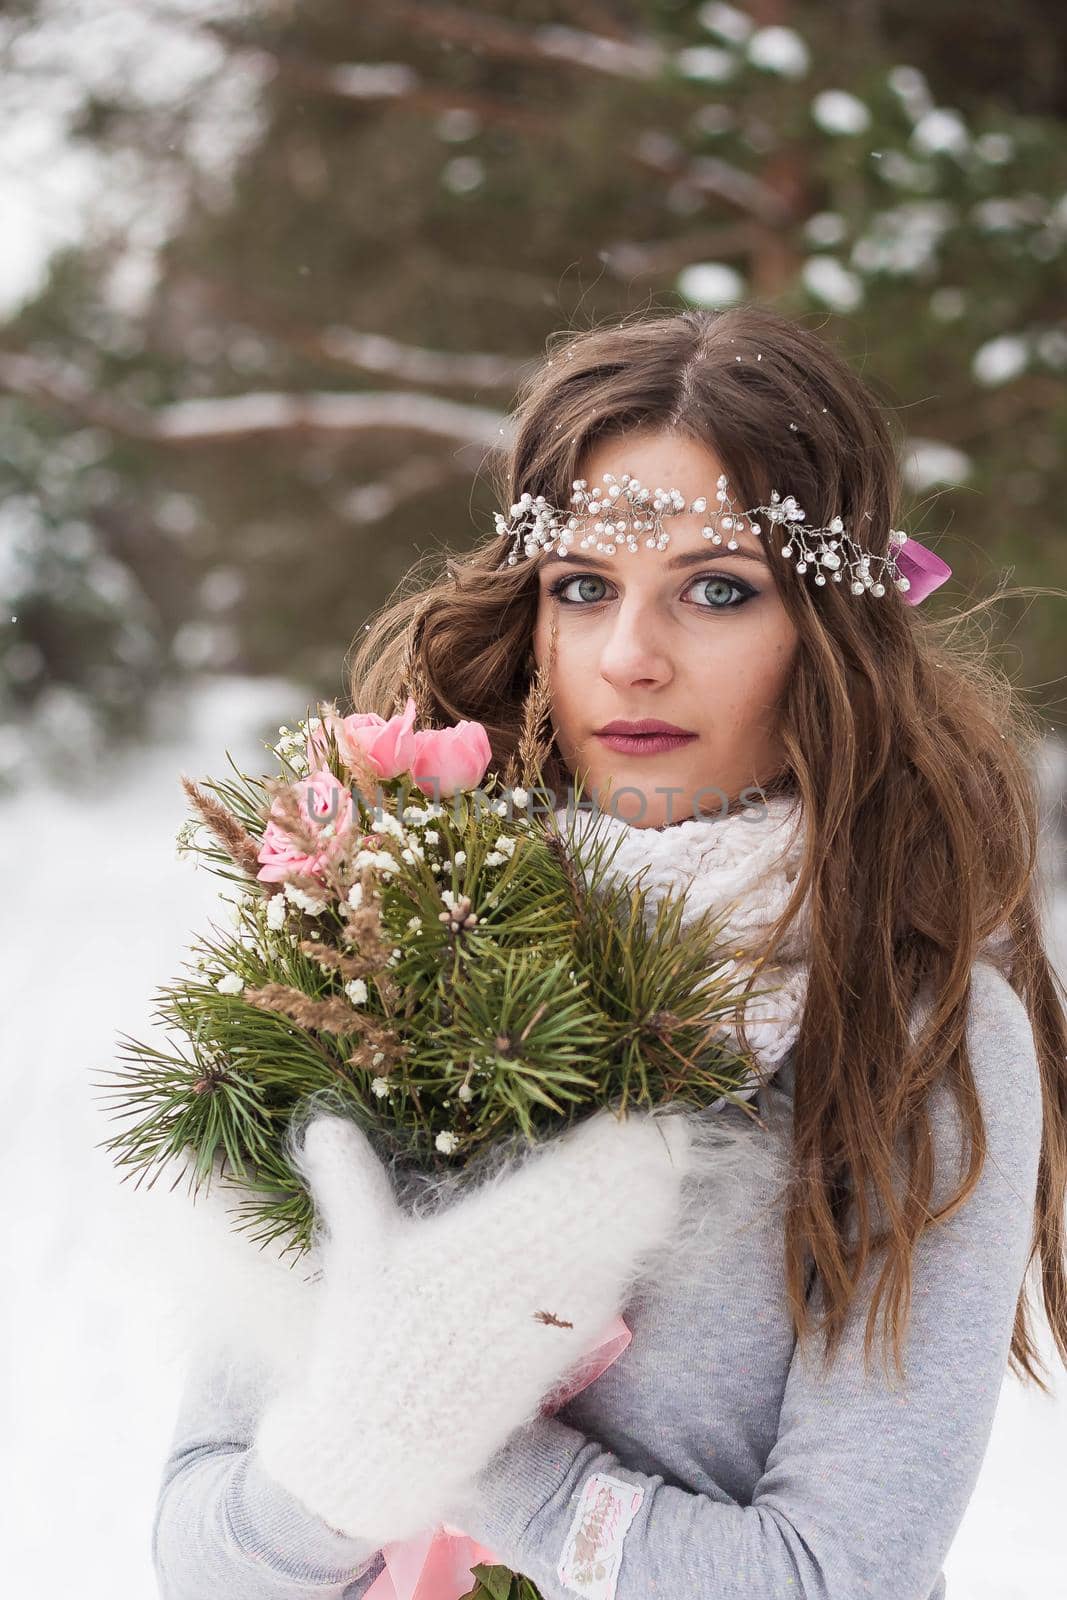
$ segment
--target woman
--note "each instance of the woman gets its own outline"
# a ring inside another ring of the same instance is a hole
[[[704,1114],[733,1129],[753,1160],[692,1173],[709,1227],[686,1240],[681,1269],[640,1281],[624,1308],[633,1339],[623,1356],[558,1411],[521,1421],[447,1502],[450,1519],[553,1597],[744,1596],[934,1600],[945,1593],[942,1565],[977,1479],[1007,1361],[1043,1388],[1023,1281],[1034,1263],[1058,1351],[1067,1357],[1063,1216],[1067,1166],[1067,1021],[1042,940],[1035,885],[1037,806],[1025,755],[1035,733],[1000,679],[906,601],[892,536],[897,493],[893,446],[875,399],[833,351],[805,329],[763,309],[652,317],[570,338],[526,385],[507,471],[500,538],[393,605],[368,632],[353,663],[352,703],[388,712],[401,673],[416,689],[424,719],[482,721],[501,767],[515,750],[535,666],[550,680],[554,745],[544,778],[561,798],[579,773],[585,794],[625,796],[610,824],[625,835],[627,869],[647,865],[659,890],[682,882],[699,903],[730,903],[744,951],[784,977],[778,1014],[742,1014],[737,1031],[768,1066],[756,1093],[757,1125],[736,1105]],[[160,1493],[153,1545],[163,1595],[363,1595],[383,1568],[370,1522],[335,1520],[237,1385],[220,1392],[204,1381],[188,1387]],[[610,513],[577,517],[569,545],[521,494],[564,510],[572,485],[673,488],[651,543],[625,491]],[[609,728],[647,718],[679,731],[657,741]],[[626,1196],[626,1163],[607,1158],[599,1176]],[[424,1433],[420,1455],[447,1456],[442,1435]],[[663,1171],[649,1165],[648,1194],[663,1199]],[[346,1472],[358,1478],[361,1440],[353,1436]],[[360,1433],[354,1409],[338,1437]]]

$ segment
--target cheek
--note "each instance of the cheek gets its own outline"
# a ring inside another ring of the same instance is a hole
[[[732,652],[728,667],[724,662],[714,674],[716,694],[709,697],[708,712],[710,723],[729,739],[763,740],[776,726],[781,705],[796,659],[796,633],[791,627],[759,628],[740,653]]]
[[[795,664],[797,652],[795,635],[777,639],[772,647],[767,649],[753,674],[749,687],[749,722],[755,737],[774,740],[780,717],[782,703]]]
[[[795,638],[780,637],[768,642],[768,646],[754,665],[755,669],[752,679],[752,687],[762,704],[777,704],[781,699],[794,666],[797,652]]]

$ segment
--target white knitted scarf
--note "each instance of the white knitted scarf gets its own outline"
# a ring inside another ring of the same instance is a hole
[[[721,925],[720,946],[736,953],[715,970],[742,985],[767,946],[769,932],[792,896],[805,849],[807,825],[800,797],[774,794],[756,805],[721,817],[692,817],[658,828],[641,828],[602,811],[556,809],[556,818],[564,832],[572,832],[579,860],[583,859],[583,841],[589,838],[606,843],[604,880],[627,879],[648,889],[644,920],[651,931],[659,905],[669,893],[684,895],[683,928],[708,910]],[[763,1082],[780,1067],[798,1037],[807,994],[811,930],[809,901],[805,898],[785,933],[775,961],[763,968],[755,986],[763,991],[747,1000],[744,1011],[746,1034]],[[1009,976],[1015,941],[1006,920],[982,944],[977,955]],[[756,1083],[740,1095],[750,1098],[760,1086]]]
[[[681,923],[684,928],[709,910],[723,929],[716,943],[732,954],[716,968],[719,975],[742,986],[766,947],[769,931],[792,896],[805,845],[804,811],[798,796],[769,796],[761,803],[721,817],[691,817],[657,828],[635,826],[607,812],[555,810],[561,829],[572,832],[579,859],[588,862],[587,841],[604,842],[607,865],[602,875],[607,884],[624,878],[647,890],[644,919],[651,932],[659,906],[668,895],[684,895]],[[768,992],[754,994],[745,1005],[744,1016],[748,1041],[764,1081],[775,1072],[797,1038],[806,997],[810,926],[805,902],[789,927],[775,963],[763,969],[755,987]]]

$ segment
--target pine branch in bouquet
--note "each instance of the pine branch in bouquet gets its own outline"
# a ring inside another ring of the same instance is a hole
[[[282,775],[230,779],[184,784],[198,819],[183,831],[183,845],[237,890],[233,927],[196,940],[188,974],[157,992],[154,1018],[184,1046],[170,1053],[126,1037],[111,1099],[123,1126],[104,1146],[138,1183],[178,1159],[191,1163],[197,1185],[218,1169],[245,1193],[236,1225],[303,1251],[314,1221],[309,1197],[285,1156],[293,1116],[313,1102],[355,1116],[386,1157],[428,1176],[466,1174],[513,1143],[539,1142],[602,1106],[655,1106],[679,1097],[699,1106],[723,1095],[755,1114],[736,1089],[751,1081],[750,1063],[723,1042],[737,999],[708,919],[682,930],[683,900],[666,899],[647,928],[644,890],[603,878],[612,856],[594,830],[583,837],[579,868],[574,837],[547,806],[541,819],[530,808],[531,790],[485,779],[489,744],[477,723],[410,736],[415,701],[392,719],[340,716],[331,704],[274,748]],[[540,779],[547,702],[541,673],[528,696],[518,771]],[[448,806],[427,797],[424,773],[439,766],[453,773]]]

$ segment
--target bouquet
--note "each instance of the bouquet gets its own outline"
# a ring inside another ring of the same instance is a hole
[[[306,1187],[288,1158],[286,1138],[294,1113],[311,1099],[352,1116],[396,1164],[430,1179],[465,1170],[519,1142],[538,1143],[605,1105],[654,1107],[678,1098],[698,1107],[725,1096],[753,1113],[737,1090],[752,1081],[749,1063],[725,1040],[737,998],[708,917],[681,931],[682,898],[668,898],[646,927],[644,890],[625,881],[604,887],[605,849],[593,827],[578,847],[555,809],[535,804],[541,770],[535,741],[525,740],[504,778],[487,773],[492,753],[481,723],[416,731],[416,702],[409,694],[404,709],[388,719],[322,704],[270,748],[280,770],[252,777],[230,762],[235,778],[183,784],[195,810],[178,842],[234,888],[232,925],[196,939],[184,976],[156,992],[155,1017],[178,1042],[173,1050],[121,1036],[122,1055],[108,1092],[125,1127],[103,1143],[118,1164],[142,1177],[177,1158],[192,1162],[195,1186],[217,1171],[242,1194],[236,1226],[302,1253],[309,1245],[315,1215]]]
[[[539,805],[542,748],[528,725],[504,776],[488,773],[492,750],[480,723],[415,730],[416,701],[411,695],[390,719],[321,705],[271,747],[277,771],[231,778],[183,783],[194,810],[178,842],[233,888],[232,925],[196,939],[184,975],[157,992],[155,1016],[176,1043],[169,1049],[122,1036],[123,1061],[110,1094],[125,1125],[104,1145],[138,1182],[177,1159],[191,1163],[196,1187],[216,1173],[242,1196],[236,1226],[299,1255],[310,1247],[316,1218],[315,1200],[288,1142],[295,1116],[310,1104],[347,1115],[418,1184],[440,1190],[522,1145],[545,1141],[602,1108],[736,1100],[749,1115],[750,1064],[726,1039],[739,997],[710,915],[682,929],[682,898],[663,900],[650,924],[643,889],[625,879],[604,883],[608,856],[594,826],[580,842],[551,805]],[[386,1565],[373,1592],[396,1599],[537,1600],[538,1590],[460,1532],[447,1527],[385,1547]],[[619,1317],[573,1385],[542,1402],[553,1410],[623,1351],[630,1333]]]

